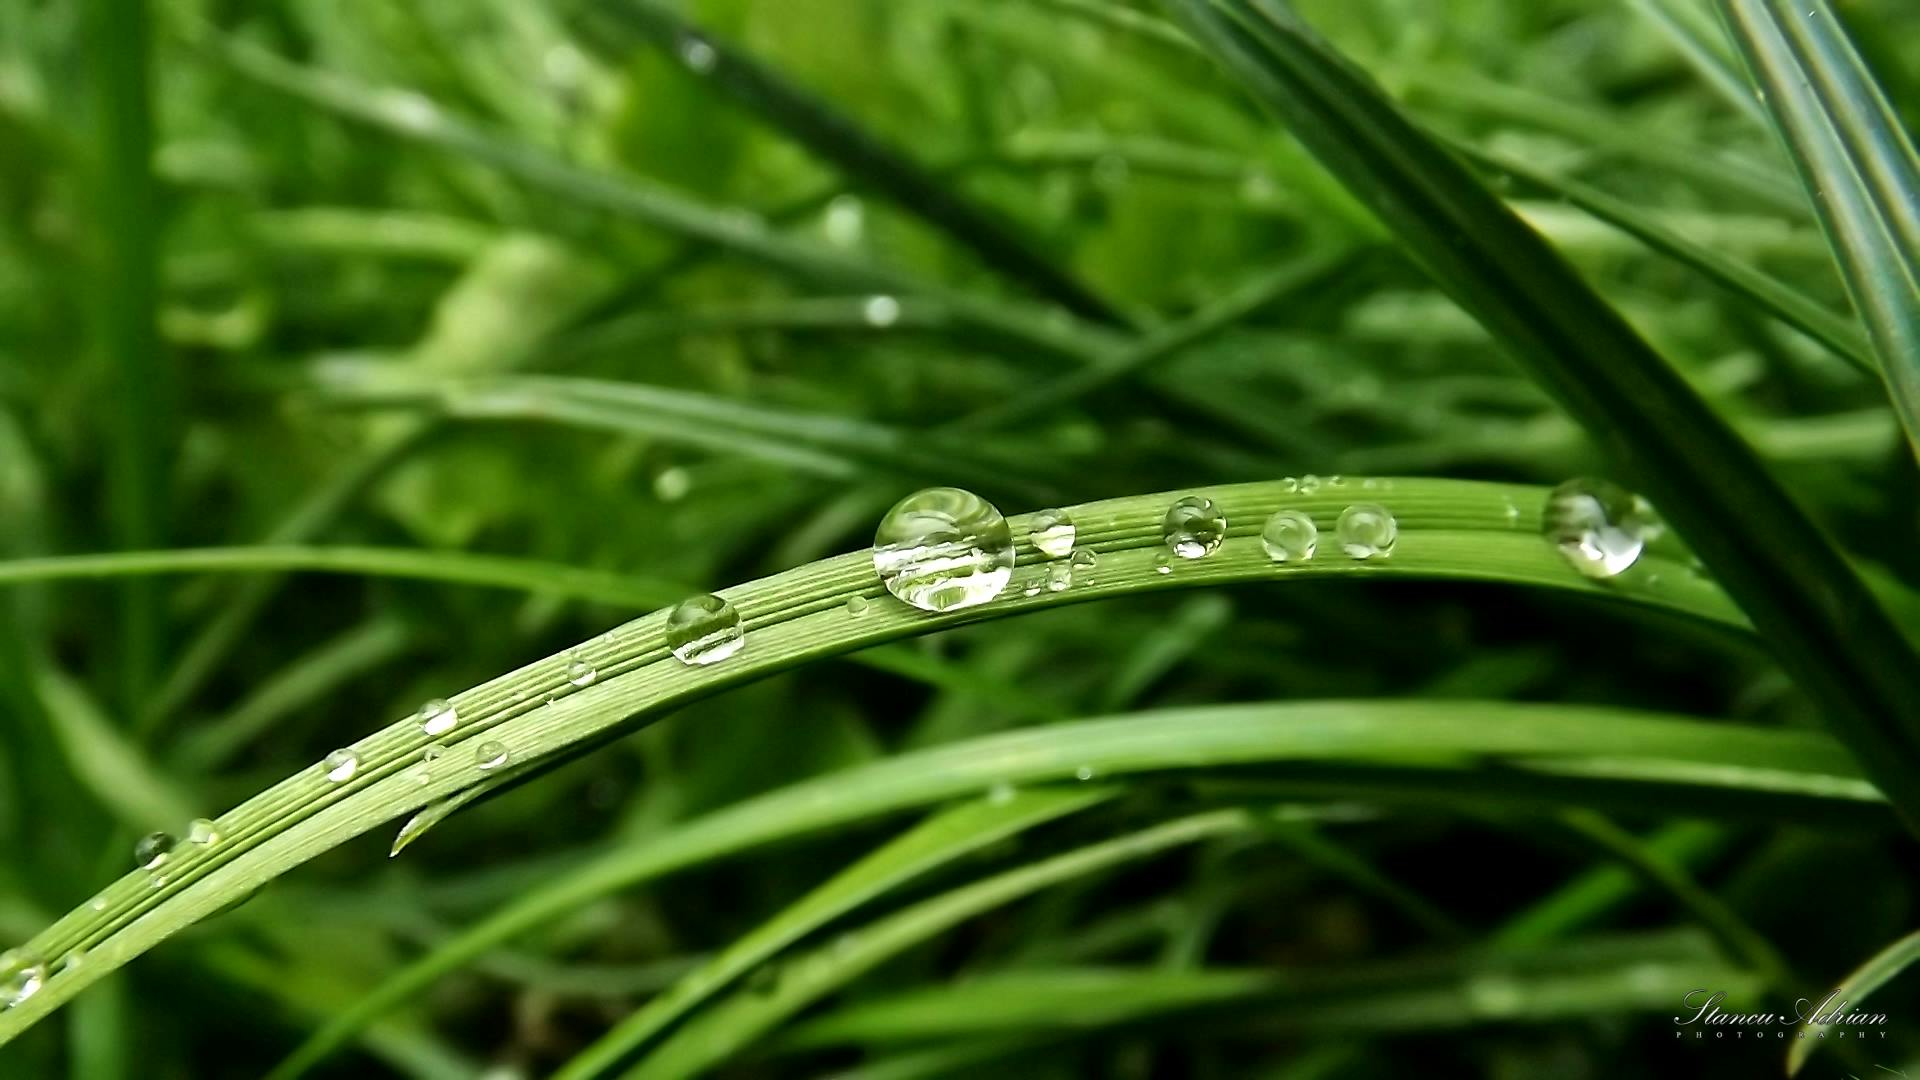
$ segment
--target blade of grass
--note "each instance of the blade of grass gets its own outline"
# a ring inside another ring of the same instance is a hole
[[[1719,8],[1730,25],[1815,208],[1847,290],[1880,359],[1880,367],[1913,451],[1920,455],[1920,156],[1848,39],[1826,0],[1720,0]]]
[[[1789,1077],[1798,1075],[1815,1051],[1824,1045],[1824,1030],[1829,1026],[1811,1022],[1814,1016],[1836,1012],[1859,1012],[1862,1001],[1920,959],[1920,931],[1891,943],[1841,980],[1833,992],[1834,998],[1816,1004],[1808,1022],[1802,1024],[1788,1053],[1786,1070]]]
[[[1441,286],[1491,330],[1592,436],[1603,452],[1659,506],[1755,623],[1785,667],[1824,710],[1824,718],[1867,765],[1912,828],[1920,829],[1920,657],[1834,546],[1732,430],[1563,259],[1278,0],[1169,0],[1196,33],[1394,232]]]
[[[934,816],[850,866],[733,942],[718,956],[621,1021],[553,1074],[553,1080],[578,1080],[610,1071],[648,1042],[717,993],[813,931],[922,874],[1019,833],[1098,804],[1115,794],[1110,788],[1043,788],[963,803]]]
[[[1764,124],[1767,118],[1719,29],[1701,5],[1683,0],[1627,0],[1628,6],[1658,28],[1709,86],[1729,104],[1756,122]]]
[[[690,42],[700,44],[702,63],[694,72],[703,82],[763,118],[767,123],[840,169],[852,183],[878,192],[904,211],[918,217],[976,255],[981,262],[1082,317],[1099,322],[1124,325],[1128,320],[1114,307],[1050,261],[1033,242],[996,211],[976,203],[825,100],[702,27],[649,0],[626,0],[585,10],[589,24],[606,28],[610,38],[629,36],[612,28],[615,22],[681,62]]]
[[[1576,573],[1538,532],[1542,492],[1537,488],[1458,481],[1353,481],[1305,493],[1281,482],[1198,489],[1228,516],[1227,536],[1215,554],[1166,575],[1156,570],[1166,493],[1070,506],[1082,545],[1098,560],[1061,593],[1044,588],[1049,571],[1026,538],[1033,518],[1017,515],[1010,520],[1023,559],[1001,599],[977,607],[931,615],[888,600],[855,615],[845,607],[850,597],[883,598],[867,551],[831,558],[725,591],[742,616],[752,645],[724,664],[691,668],[673,658],[664,643],[665,611],[452,697],[460,718],[447,767],[421,780],[417,759],[430,739],[408,718],[355,742],[359,765],[350,783],[330,783],[319,765],[300,771],[220,818],[221,840],[172,865],[162,885],[134,873],[39,936],[32,947],[53,956],[84,943],[93,962],[48,983],[24,1004],[0,1015],[0,1040],[6,1040],[80,989],[173,933],[316,854],[377,825],[492,781],[490,771],[458,763],[476,748],[499,740],[520,763],[533,764],[610,738],[672,706],[812,660],[942,628],[1072,603],[1158,590],[1301,576],[1478,578],[1545,585],[1683,612],[1737,627],[1740,619],[1713,585],[1664,555],[1648,553],[1632,572],[1602,584]],[[1284,506],[1309,513],[1331,534],[1334,516],[1360,491],[1393,507],[1400,537],[1392,558],[1273,564],[1257,536],[1267,515]],[[1819,761],[1818,740],[1795,742],[1796,757],[1776,765],[1736,759],[1716,732],[1709,771],[1665,781],[1669,789],[1704,780],[1716,791],[1762,790],[1791,803],[1872,800],[1868,785],[1827,780],[1808,788],[1805,771]],[[1608,788],[1652,743],[1586,751],[1610,762],[1589,784]],[[581,687],[568,674],[575,658],[595,665],[599,678]],[[1562,762],[1548,745],[1529,758],[1523,773]],[[329,1028],[322,1042],[366,1019],[357,1009]],[[399,982],[420,979],[426,964]]]
[[[97,161],[93,190],[100,262],[94,287],[86,292],[97,304],[99,346],[109,367],[113,401],[112,464],[108,474],[113,532],[120,548],[149,549],[162,541],[171,409],[174,392],[157,325],[159,200],[152,168],[154,140],[151,103],[148,5],[146,0],[90,0],[84,7],[85,42],[93,54],[89,69],[96,87]],[[162,629],[160,603],[151,583],[137,580],[123,584],[121,703],[125,707],[144,700],[158,666]]]

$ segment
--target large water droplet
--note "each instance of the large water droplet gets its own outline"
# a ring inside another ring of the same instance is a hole
[[[427,736],[436,736],[443,735],[452,730],[459,722],[456,707],[445,698],[437,698],[425,702],[418,711],[417,718],[421,729]]]
[[[200,818],[193,821],[188,825],[187,840],[191,843],[198,846],[211,846],[219,842],[222,837],[215,822],[206,818]]]
[[[1265,523],[1262,533],[1262,546],[1271,559],[1276,563],[1303,562],[1311,560],[1317,550],[1318,530],[1311,516],[1300,510],[1282,509],[1272,514]]]
[[[499,769],[509,763],[511,753],[503,742],[496,740],[488,740],[481,743],[476,747],[474,759],[476,767],[482,771],[491,771]]]
[[[597,668],[583,656],[577,653],[571,653],[566,671],[568,682],[577,687],[585,687],[592,684],[597,678]]]
[[[37,993],[44,984],[47,972],[45,963],[35,954],[24,949],[15,949],[0,955],[0,1007],[11,1008],[20,1005]]]
[[[334,783],[343,783],[353,778],[359,768],[359,759],[357,753],[350,749],[343,748],[332,751],[322,760],[327,781]]]
[[[975,606],[992,600],[1006,587],[1016,560],[1010,528],[1001,513],[983,498],[958,488],[942,487],[921,490],[900,501],[884,516],[876,532],[873,555],[876,572],[890,593],[913,607],[938,612]]]
[[[1342,549],[1349,556],[1356,559],[1384,558],[1390,555],[1397,539],[1397,523],[1392,513],[1384,507],[1374,503],[1359,503],[1348,506],[1340,515],[1336,523],[1336,534]]]
[[[1072,551],[1076,534],[1075,524],[1065,510],[1049,509],[1035,513],[1029,531],[1029,540],[1041,553],[1051,558],[1058,558],[1069,555]]]
[[[706,665],[724,660],[740,651],[745,641],[740,614],[727,600],[712,594],[703,594],[686,599],[675,606],[669,614],[665,630],[665,637],[672,654],[682,662],[691,665]]]
[[[133,855],[136,867],[146,870],[155,870],[163,866],[178,843],[175,837],[165,832],[155,832],[140,839],[135,845]]]
[[[1163,538],[1170,552],[1184,559],[1198,559],[1210,554],[1219,547],[1227,528],[1227,519],[1212,500],[1199,496],[1186,496],[1175,501],[1165,514],[1163,521]]]
[[[1550,493],[1543,516],[1543,532],[1578,572],[1597,579],[1613,578],[1635,564],[1658,525],[1649,506],[1625,489],[1603,479],[1577,478],[1562,483]]]

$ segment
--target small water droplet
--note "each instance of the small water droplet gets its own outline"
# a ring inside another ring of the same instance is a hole
[[[101,912],[106,910],[108,906],[108,902],[104,896],[96,896],[90,901],[89,906],[90,910],[97,912]]]
[[[488,740],[481,743],[476,747],[474,759],[477,768],[482,771],[492,771],[507,765],[511,755],[506,745],[498,740]]]
[[[1323,484],[1321,478],[1313,474],[1306,474],[1300,480],[1298,489],[1300,494],[1309,495],[1317,493]]]
[[[433,764],[445,755],[447,749],[443,743],[431,743],[422,750],[416,772],[417,782],[423,785],[430,783],[432,779]]]
[[[1172,573],[1171,554],[1167,551],[1163,550],[1156,552],[1153,561],[1153,566],[1156,573],[1162,575],[1168,575]]]
[[[669,614],[665,630],[665,639],[673,655],[685,664],[699,666],[720,662],[736,654],[745,645],[741,616],[731,603],[714,594],[701,594],[680,602]]]
[[[1004,805],[1013,801],[1016,795],[1017,791],[1014,785],[1007,781],[998,781],[990,787],[987,797],[990,804],[995,805]]]
[[[187,840],[194,845],[203,846],[210,846],[219,842],[222,838],[216,823],[210,819],[200,818],[193,821],[188,825]]]
[[[859,616],[868,611],[871,605],[865,596],[855,595],[849,597],[845,606],[846,612],[851,616]]]
[[[597,678],[597,668],[583,656],[576,652],[570,653],[566,673],[567,679],[574,687],[585,687],[591,685]]]
[[[1082,764],[1075,771],[1075,778],[1081,781],[1090,781],[1095,777],[1096,772],[1093,766],[1089,764]]]
[[[1220,546],[1228,525],[1226,517],[1211,499],[1199,496],[1185,496],[1174,502],[1165,515],[1162,526],[1163,538],[1169,550],[1182,559],[1197,559],[1209,555]]]
[[[824,215],[823,228],[829,242],[840,247],[853,247],[860,243],[864,232],[864,204],[859,197],[849,194],[840,194],[831,200]]]
[[[691,492],[693,485],[693,477],[690,471],[683,467],[675,465],[661,469],[654,477],[653,486],[655,497],[662,502],[675,502],[684,498]]]
[[[866,299],[862,307],[862,317],[867,324],[874,328],[885,328],[893,326],[899,319],[902,311],[900,302],[892,296],[884,295],[876,295]]]
[[[678,42],[677,51],[682,62],[695,73],[702,74],[710,72],[714,67],[718,58],[715,50],[712,45],[702,38],[693,34],[683,34]]]
[[[177,845],[177,839],[167,832],[155,832],[144,837],[136,843],[133,855],[136,867],[146,870],[156,870],[163,866]]]
[[[1310,515],[1295,509],[1283,509],[1275,512],[1267,520],[1262,531],[1262,545],[1271,560],[1277,563],[1304,562],[1312,559],[1317,549],[1318,529]]]
[[[1070,516],[1061,509],[1046,509],[1035,514],[1029,529],[1029,539],[1033,546],[1049,558],[1058,558],[1069,555],[1072,551],[1076,533],[1076,527]]]
[[[1064,562],[1056,562],[1049,567],[1046,585],[1049,592],[1060,592],[1068,590],[1072,584],[1072,573],[1071,564]]]
[[[457,708],[445,698],[437,698],[428,701],[421,706],[417,714],[419,725],[423,733],[429,736],[439,736],[448,733],[458,724]]]
[[[83,948],[76,947],[66,952],[54,967],[52,972],[56,976],[63,976],[74,971],[83,965],[87,954]]]
[[[1658,526],[1647,504],[1623,488],[1604,479],[1576,478],[1558,485],[1548,497],[1542,520],[1543,531],[1575,570],[1590,578],[1607,579],[1622,573],[1638,560],[1651,534]]]
[[[350,749],[342,748],[330,752],[322,762],[326,778],[331,783],[343,783],[352,779],[359,767],[359,759],[357,753]]]
[[[37,993],[44,984],[47,975],[45,963],[35,954],[24,949],[14,949],[0,956],[0,1005],[9,1008],[19,1006]]]
[[[1001,513],[981,497],[958,488],[940,487],[921,490],[896,503],[883,518],[876,532],[873,555],[876,572],[890,593],[913,607],[936,612],[960,609],[988,602],[1005,589],[1016,560],[1011,530]]]
[[[1284,494],[1293,494],[1298,492],[1299,488],[1299,482],[1297,478],[1293,477],[1286,477],[1278,481],[1279,490]]]
[[[1035,579],[1027,584],[1022,590],[1022,597],[1031,598],[1037,596],[1041,593],[1043,586],[1039,579]]]
[[[1397,539],[1397,523],[1392,513],[1381,505],[1372,503],[1360,503],[1347,506],[1336,521],[1336,534],[1344,552],[1354,559],[1385,558],[1391,554]]]
[[[1076,569],[1092,569],[1097,563],[1097,556],[1091,549],[1081,548],[1074,551],[1070,560],[1070,565]]]

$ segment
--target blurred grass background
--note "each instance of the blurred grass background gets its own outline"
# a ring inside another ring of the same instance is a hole
[[[1196,53],[1111,4],[1048,0],[708,0],[678,9],[699,31],[638,3],[22,3],[0,7],[0,556],[295,542],[521,556],[711,589],[866,544],[880,512],[913,487],[951,480],[1014,510],[1192,485],[1310,474],[1405,474],[1554,482],[1597,466],[1586,439],[1297,146]],[[253,1077],[415,951],[608,845],[639,844],[687,817],[834,767],[1047,719],[1189,703],[1404,696],[1610,703],[1809,728],[1818,718],[1764,654],[1718,631],[1560,596],[1444,584],[1313,582],[1086,605],[910,642],[918,675],[834,660],[727,693],[452,820],[396,861],[363,839],[169,945],[1,1054],[6,1076]],[[23,939],[120,872],[140,832],[109,754],[199,812],[220,810],[358,735],[341,718],[394,715],[601,631],[634,608],[379,576],[259,575],[12,587],[0,626],[0,941]],[[1773,134],[1649,13],[1669,3],[1346,0],[1298,6],[1437,132],[1617,196],[1645,216],[1840,310],[1845,297]],[[1558,816],[1430,807],[1328,826],[1315,847],[1227,837],[994,911],[854,984],[852,1005],[1047,954],[1173,971],[1363,964],[1488,934],[1612,854]],[[690,872],[593,906],[444,983],[326,1076],[547,1075],[652,992],[890,835],[866,826]],[[1500,188],[1740,428],[1852,552],[1914,583],[1915,470],[1877,388],[1812,341],[1517,175]],[[1746,1076],[1777,1067],[1779,1047],[1680,1047],[1654,1012],[1384,1034],[1325,1029],[1219,1039],[1147,1022],[917,1075],[1148,1076]],[[1693,874],[1812,983],[1825,985],[1914,923],[1914,846],[1899,837],[1746,824],[1693,851]],[[1910,127],[1920,111],[1920,8],[1861,0],[1841,12]],[[1220,326],[1103,385],[1035,398],[1053,380],[1224,302]],[[1150,790],[1021,839],[1021,860],[1157,819]],[[891,1052],[884,1047],[739,1063],[727,1076],[816,1076]],[[1684,924],[1672,898],[1649,889],[1614,906],[1600,930]],[[1896,1020],[1884,1064],[1913,1059],[1912,991],[1875,998]],[[990,848],[942,880],[984,876],[1017,852]],[[1667,820],[1651,805],[1618,823],[1639,835]],[[797,99],[755,88],[756,72],[806,92]],[[637,399],[617,383],[682,392]]]

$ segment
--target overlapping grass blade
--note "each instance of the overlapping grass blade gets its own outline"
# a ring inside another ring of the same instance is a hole
[[[554,1074],[554,1080],[576,1080],[604,1073],[715,994],[811,932],[905,882],[967,854],[1063,816],[1098,804],[1114,795],[1114,790],[1090,786],[1081,788],[1006,790],[1004,794],[961,804],[932,817],[847,868],[748,933],[736,939],[720,954],[619,1023]]]
[[[1920,454],[1920,155],[1850,42],[1827,0],[1721,0],[1720,4],[1813,203],[1855,307],[1880,358],[1880,366],[1911,446]]]
[[[1621,472],[1656,503],[1749,615],[1785,666],[1824,710],[1828,724],[1859,754],[1914,828],[1920,828],[1920,657],[1834,546],[1735,433],[1550,247],[1278,0],[1169,0],[1201,40],[1380,216],[1440,285],[1493,332],[1582,425]]]
[[[1920,960],[1920,931],[1899,939],[1887,946],[1841,980],[1833,992],[1833,1000],[1815,1003],[1807,1022],[1798,1029],[1796,1042],[1790,1048],[1787,1060],[1787,1075],[1797,1076],[1814,1052],[1824,1045],[1824,1030],[1830,1026],[1812,1022],[1814,1018],[1824,1013],[1869,1012],[1863,1006],[1864,999]]]
[[[1757,100],[1719,28],[1702,5],[1684,0],[1627,0],[1628,6],[1640,14],[1661,31],[1709,86],[1729,104],[1755,121],[1766,123],[1766,113]]]
[[[905,212],[919,217],[974,253],[986,265],[1085,318],[1118,324],[1126,321],[1119,311],[1055,264],[1001,214],[970,199],[825,100],[712,33],[652,0],[624,0],[590,9],[590,26],[630,29],[679,60],[690,47],[700,47],[702,81],[764,118],[769,124],[841,169],[852,185],[877,191]]]

